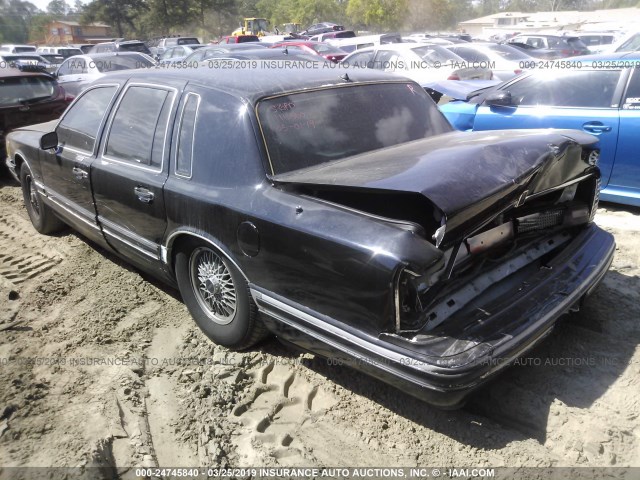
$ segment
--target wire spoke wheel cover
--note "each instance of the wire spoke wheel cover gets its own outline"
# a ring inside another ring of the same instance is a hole
[[[32,180],[31,175],[29,175],[26,177],[30,203],[35,213],[38,215],[40,214],[40,210],[38,200],[37,194],[34,183]]]
[[[237,309],[237,295],[236,288],[230,271],[224,260],[212,250],[206,247],[198,247],[190,255],[189,266],[191,285],[198,303],[210,320],[217,324],[226,325],[234,320]]]

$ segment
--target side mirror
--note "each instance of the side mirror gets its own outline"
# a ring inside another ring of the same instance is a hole
[[[509,91],[500,91],[489,94],[486,98],[484,102],[486,105],[493,106],[503,107],[508,106],[513,106],[511,94]]]
[[[40,147],[42,150],[57,149],[58,145],[58,137],[56,131],[44,134],[40,139]]]

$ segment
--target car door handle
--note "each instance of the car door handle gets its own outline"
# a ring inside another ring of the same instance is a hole
[[[149,190],[146,188],[139,186],[138,186],[134,188],[134,192],[136,195],[139,201],[149,204],[154,200],[154,193]]]
[[[582,126],[585,131],[592,133],[599,133],[608,132],[612,130],[612,126],[605,125],[599,122],[594,122],[592,123],[586,123]]]
[[[74,176],[77,180],[82,180],[88,178],[88,172],[78,167],[73,167],[72,172]]]

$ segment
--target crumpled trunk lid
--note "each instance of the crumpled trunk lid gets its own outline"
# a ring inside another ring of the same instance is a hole
[[[574,130],[511,130],[480,132],[454,132],[367,153],[284,174],[273,176],[276,183],[308,185],[334,189],[350,189],[391,193],[415,193],[425,196],[442,214],[446,223],[445,234],[439,243],[446,246],[469,234],[506,208],[522,203],[527,195],[538,193],[591,173],[597,174],[597,167],[590,165],[582,155],[582,147],[597,143],[596,137]]]

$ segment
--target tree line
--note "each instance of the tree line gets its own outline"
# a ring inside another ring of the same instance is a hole
[[[64,0],[52,0],[43,11],[27,0],[0,0],[0,42],[9,43],[43,42],[46,25],[56,19],[74,20],[83,23],[102,22],[113,26],[113,36],[144,39],[167,34],[197,35],[207,40],[229,34],[238,26],[243,17],[263,17],[268,19],[273,27],[280,27],[285,23],[298,23],[305,27],[318,21],[330,21],[358,31],[436,31],[455,30],[458,22],[503,11],[533,12],[537,11],[586,10],[640,6],[640,0],[93,0],[86,4],[79,0],[72,4]]]

